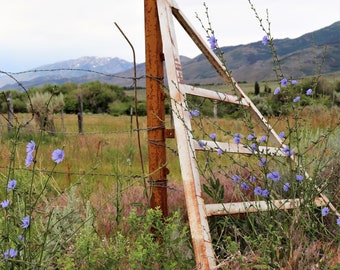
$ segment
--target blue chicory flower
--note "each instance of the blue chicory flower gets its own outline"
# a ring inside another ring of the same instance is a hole
[[[267,161],[268,160],[264,157],[260,159],[259,165],[262,167],[266,166]]]
[[[200,114],[199,110],[196,109],[192,111],[189,111],[189,116],[190,118],[199,116]]]
[[[254,151],[254,153],[257,149],[257,144],[256,143],[252,143],[251,146],[252,151]]]
[[[29,227],[30,225],[30,216],[28,216],[24,217],[21,221],[22,222],[21,227],[25,229]]]
[[[9,252],[9,250],[6,250],[3,254],[4,259],[7,260],[8,260]]]
[[[241,186],[242,189],[247,190],[249,189],[249,187],[247,183],[246,182],[242,182],[240,186]]]
[[[288,182],[283,185],[283,189],[286,193],[289,189],[290,187],[290,185]]]
[[[308,96],[312,95],[313,92],[311,88],[309,88],[306,92],[307,97]]]
[[[252,175],[249,177],[249,181],[252,182],[256,181],[256,176]]]
[[[200,140],[198,141],[199,147],[204,148],[205,144],[204,141]]]
[[[285,87],[288,86],[288,80],[285,78],[284,77],[281,81],[281,86]]]
[[[32,152],[28,152],[25,160],[25,166],[27,167],[31,165],[33,163],[34,159]]]
[[[10,180],[8,183],[7,191],[13,190],[16,186],[17,183],[16,180],[12,179],[14,180]]]
[[[27,144],[26,149],[27,154],[28,153],[32,153],[35,149],[35,142],[32,140]]]
[[[267,35],[265,36],[263,36],[262,41],[262,43],[263,45],[267,45],[268,43],[268,39]]]
[[[280,173],[278,171],[275,171],[271,172],[267,174],[267,178],[273,180],[273,181],[277,181],[280,180]]]
[[[222,155],[223,154],[223,150],[219,148],[217,152],[219,154],[217,155]]]
[[[259,141],[259,142],[263,143],[267,141],[267,136],[262,136]]]
[[[253,140],[255,138],[255,134],[252,133],[248,135],[247,138],[249,141]]]
[[[289,147],[290,146],[285,146],[282,150],[283,153],[287,156],[292,156],[296,153],[295,152],[294,150],[290,150]]]
[[[327,207],[323,207],[321,211],[322,215],[323,216],[324,216],[328,215],[329,211],[329,208]]]
[[[280,87],[277,87],[274,91],[274,95],[275,95],[279,94],[281,90]]]
[[[279,136],[281,139],[285,137],[285,133],[283,131],[279,133]]]
[[[294,98],[293,101],[295,103],[300,101],[300,96],[298,96]]]
[[[9,257],[13,258],[17,256],[18,252],[18,251],[12,248],[10,250],[6,250],[3,254],[5,260],[8,260]]]
[[[291,84],[294,85],[298,84],[297,83],[297,80],[291,80]]]
[[[57,149],[53,151],[52,156],[52,160],[58,164],[59,163],[62,161],[63,161],[64,157],[64,151],[60,149]]]
[[[212,37],[209,37],[208,41],[210,45],[210,47],[212,50],[216,49],[217,45],[217,40],[214,36],[210,36]]]
[[[263,189],[265,190],[262,190],[261,195],[264,197],[268,197],[269,195],[269,191],[267,189]]]
[[[235,175],[232,177],[232,181],[235,183],[238,182],[241,178],[239,175]]]
[[[208,136],[213,140],[216,140],[216,133],[213,133]]]
[[[339,225],[340,227],[340,217],[338,217],[337,220],[337,225]]]
[[[9,250],[9,256],[12,258],[16,257],[18,253],[18,251],[12,248]]]
[[[233,135],[234,141],[237,145],[238,144],[240,143],[242,136],[241,134],[237,133],[236,133]]]
[[[262,190],[261,187],[257,186],[256,188],[255,186],[254,193],[256,195],[261,195],[262,194]]]
[[[1,204],[2,208],[4,208],[4,209],[8,207],[10,202],[9,201],[7,198],[6,200],[2,201]]]
[[[298,181],[302,181],[304,178],[304,176],[299,174],[297,175],[296,176],[296,180]]]

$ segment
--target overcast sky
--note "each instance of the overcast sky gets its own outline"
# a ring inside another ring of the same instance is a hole
[[[130,48],[114,24],[116,22],[128,37],[134,46],[136,51],[138,63],[144,62],[144,0],[138,0],[40,0],[1,0],[0,33],[1,40],[0,49],[0,70],[9,71],[22,71],[42,65],[85,56],[112,57],[118,57],[132,62],[132,54]],[[295,38],[312,31],[320,29],[340,20],[340,0],[252,0],[259,14],[266,20],[266,9],[268,9],[271,23],[272,37],[277,38]],[[264,34],[261,30],[247,0],[205,0],[209,10],[211,22],[220,46],[226,46],[244,44],[261,40]],[[205,22],[205,9],[201,0],[177,0],[178,5],[194,27],[204,36],[202,29],[195,13]],[[178,29],[176,33],[181,56],[196,57],[200,52],[184,32]]]

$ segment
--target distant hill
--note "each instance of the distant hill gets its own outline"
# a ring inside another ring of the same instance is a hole
[[[90,81],[97,80],[104,76],[99,73],[110,74],[115,74],[133,68],[133,63],[121,59],[117,57],[113,58],[107,57],[94,57],[86,56],[80,58],[63,61],[34,68],[29,72],[17,75],[14,75],[16,79],[23,83],[26,88],[34,86],[41,86],[45,84],[54,84],[59,85],[67,82],[84,83]],[[13,80],[3,75],[0,79],[0,89],[13,88],[11,87],[17,88],[16,84],[13,84]],[[42,70],[44,71],[37,71]],[[94,72],[87,72],[92,71]]]
[[[340,71],[340,21],[329,26],[294,39],[281,39],[273,40],[282,65],[284,74],[288,77],[299,78],[304,76],[313,75],[318,65],[323,61],[321,73],[325,74]],[[79,69],[92,70],[100,73],[111,74],[113,76],[104,76],[100,74],[81,71],[69,71],[35,72],[16,76],[16,78],[28,88],[32,86],[41,86],[45,84],[61,84],[67,82],[84,83],[90,81],[97,80],[122,86],[133,86],[133,63],[117,58],[82,57],[78,59],[70,60],[35,68],[34,70],[41,69]],[[247,81],[251,82],[275,79],[275,75],[272,69],[272,57],[269,47],[263,45],[261,41],[244,45],[222,47],[228,67],[232,72],[232,76],[238,81]],[[220,78],[207,61],[203,55],[199,55],[193,59],[183,56],[181,58],[184,79],[187,83],[194,84],[204,84],[217,83],[221,82]],[[137,77],[142,77],[137,81],[138,86],[145,87],[145,81],[143,78],[145,74],[145,66],[143,62],[142,64],[137,65]],[[0,89],[12,89],[19,88],[12,81],[0,76]],[[325,45],[326,47],[326,56],[324,57]]]
[[[340,71],[340,21],[329,26],[294,39],[282,39],[274,40],[274,44],[282,66],[284,74],[288,77],[299,78],[308,75],[313,75],[318,64],[323,61],[325,46],[327,46],[326,54],[321,72],[325,74]],[[272,56],[268,47],[263,45],[261,41],[245,45],[222,47],[228,68],[232,71],[232,76],[239,81],[258,81],[275,79],[275,75],[272,69],[273,67]],[[207,61],[203,55],[200,55],[182,65],[185,81],[192,83],[197,83],[201,84],[219,81],[219,77],[210,67]]]

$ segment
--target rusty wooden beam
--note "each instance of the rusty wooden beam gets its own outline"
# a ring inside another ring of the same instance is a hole
[[[166,96],[163,87],[164,74],[163,67],[163,48],[158,17],[157,4],[156,0],[144,0],[145,27],[145,56],[146,78],[147,119],[148,135],[149,179],[151,187],[151,199],[150,203],[152,208],[160,208],[164,216],[168,216],[167,195],[167,176],[168,170],[166,167],[166,153],[165,130],[165,108],[164,101]]]

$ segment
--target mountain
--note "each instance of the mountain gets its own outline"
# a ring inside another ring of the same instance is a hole
[[[73,59],[46,65],[35,68],[25,73],[15,75],[15,78],[19,81],[23,83],[26,88],[34,86],[41,86],[45,84],[62,84],[66,82],[70,82],[81,83],[96,80],[103,76],[102,74],[115,74],[133,68],[133,63],[121,59],[117,57],[113,58],[107,57],[92,57],[87,56],[76,59]],[[5,89],[13,87],[17,88],[13,82],[13,80],[3,75],[0,79],[0,85],[1,89]]]
[[[274,39],[274,43],[284,74],[288,77],[299,78],[314,74],[316,69],[322,64],[321,73],[325,74],[340,71],[340,21],[329,26],[293,39]],[[67,82],[83,83],[94,80],[97,80],[122,86],[133,86],[133,63],[117,58],[82,57],[78,59],[70,60],[40,67],[33,70],[43,69],[47,70],[56,69],[59,71],[52,71],[28,73],[16,76],[16,79],[23,83],[26,88],[33,86],[40,86],[46,84],[61,84]],[[222,47],[221,49],[224,53],[228,69],[232,71],[232,76],[238,81],[259,81],[276,79],[273,70],[273,64],[272,55],[268,46],[264,46],[261,41],[244,45]],[[222,81],[202,54],[192,59],[181,55],[182,68],[185,82],[191,84],[208,84],[221,82]],[[141,87],[145,87],[145,66],[143,62],[136,67],[138,80],[137,85]],[[3,77],[0,80],[0,85],[1,89],[14,89],[19,87],[7,79],[4,84]],[[91,70],[96,72],[61,70],[58,69],[78,69]],[[99,73],[112,74],[110,75],[104,75]]]

